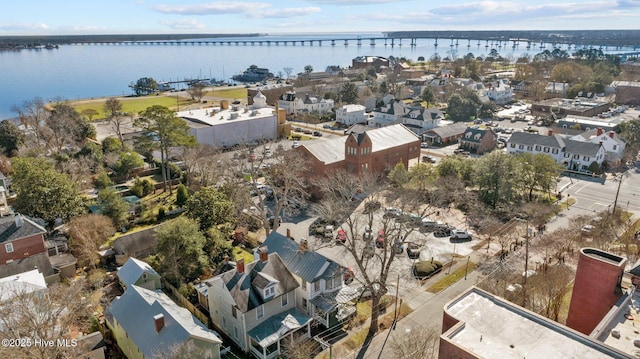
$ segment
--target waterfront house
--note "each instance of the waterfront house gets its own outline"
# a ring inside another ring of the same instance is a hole
[[[336,109],[336,121],[346,126],[349,126],[360,123],[366,123],[367,117],[365,113],[366,108],[362,105],[356,104],[348,104]]]
[[[334,101],[331,99],[325,99],[314,96],[306,95],[304,99],[297,96],[295,92],[291,91],[282,95],[278,101],[278,107],[285,110],[286,114],[297,114],[301,113],[322,114],[326,114],[330,112],[334,105]]]

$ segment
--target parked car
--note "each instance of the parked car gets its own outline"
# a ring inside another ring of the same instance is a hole
[[[422,155],[422,162],[436,163],[436,160],[432,157],[428,155],[424,155],[423,157]]]
[[[298,141],[293,141],[292,148],[296,148],[300,146],[299,145]]]
[[[319,131],[313,131],[313,136],[320,137],[322,136],[322,133]]]
[[[363,235],[363,240],[366,241],[372,241],[373,239],[373,233],[371,228],[367,225],[365,228]]]
[[[594,225],[590,224],[585,224],[581,229],[582,232],[586,234],[592,233],[591,232],[595,227]]]
[[[298,127],[294,129],[296,130],[294,131],[299,132],[303,132],[303,129],[300,127]]]
[[[472,235],[470,232],[462,230],[457,230],[457,229],[451,231],[451,235],[450,239],[453,240],[472,240]]]
[[[421,143],[421,148],[424,149],[428,148],[428,146],[429,148],[428,143],[424,142]]]
[[[336,242],[343,244],[346,242],[347,238],[346,232],[342,229],[342,228],[338,230],[336,237]]]
[[[416,259],[419,258],[420,252],[420,247],[418,244],[414,243],[409,243],[406,250],[408,258],[412,259]]]
[[[397,218],[401,216],[403,212],[399,209],[394,207],[386,207],[385,210],[383,217],[386,218]]]
[[[303,133],[306,134],[313,134],[313,131],[309,129],[304,129]]]
[[[385,234],[384,230],[379,230],[377,239],[375,244],[377,248],[383,248],[385,243]]]

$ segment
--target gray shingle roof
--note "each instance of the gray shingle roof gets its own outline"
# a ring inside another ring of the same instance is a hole
[[[119,268],[117,274],[120,279],[127,287],[131,285],[136,283],[145,272],[159,278],[161,277],[150,265],[143,261],[130,257],[123,266]]]
[[[602,145],[594,143],[588,142],[578,141],[567,139],[565,141],[566,145],[565,152],[573,154],[588,156],[594,158],[597,154],[601,146]]]
[[[200,339],[212,343],[211,345],[218,345],[222,342],[213,331],[208,329],[186,309],[179,306],[161,291],[152,291],[133,285],[126,290],[122,296],[113,301],[108,309],[107,319],[115,319],[128,335],[145,357],[150,358],[160,355],[169,349],[178,347],[191,337]],[[161,313],[164,317],[164,327],[157,334],[153,317]]]
[[[263,262],[258,260],[245,265],[245,272],[239,273],[235,269],[223,273],[219,276],[225,284],[231,296],[233,297],[238,309],[245,313],[285,293],[292,291],[297,288],[299,284],[285,265],[280,257],[277,253],[269,253],[267,262]],[[275,296],[264,299],[252,282],[257,277],[259,273],[265,273],[278,281]]]
[[[511,143],[527,145],[538,145],[561,149],[565,147],[565,140],[562,136],[558,135],[546,136],[543,135],[525,132],[514,132],[508,141],[509,145]]]
[[[16,213],[14,216],[10,216],[0,217],[0,243],[13,241],[39,234],[45,234],[46,230],[41,226],[26,217]],[[15,217],[19,215],[22,219],[22,224],[20,227],[16,226],[16,222]]]
[[[290,271],[311,284],[321,278],[328,279],[340,272],[340,266],[336,263],[328,259],[319,253],[307,250],[300,251],[299,246],[296,242],[277,232],[273,232],[264,240],[264,245],[268,247],[271,253],[277,253]]]
[[[426,132],[433,133],[442,138],[446,138],[459,135],[465,132],[468,127],[466,123],[462,122],[454,122],[456,123],[440,127],[436,127]]]
[[[46,277],[53,275],[54,271],[50,262],[50,259],[47,253],[40,253],[4,265],[0,265],[0,278],[18,274],[33,269],[37,267],[42,274]]]

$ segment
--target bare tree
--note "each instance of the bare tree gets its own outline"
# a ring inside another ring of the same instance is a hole
[[[187,90],[187,92],[191,97],[191,99],[200,102],[205,94],[205,90],[206,86],[202,83],[198,82],[191,84]]]
[[[80,267],[86,267],[95,268],[99,260],[98,249],[109,237],[116,232],[111,219],[107,216],[94,214],[89,214],[72,218],[66,226],[68,235],[70,236],[70,248],[72,252],[77,259]]]
[[[123,122],[125,118],[121,116],[123,107],[121,102],[116,98],[108,98],[103,107],[105,115],[121,143],[122,145],[122,149],[124,152],[125,146],[123,138]]]
[[[12,110],[17,113],[22,125],[26,127],[27,133],[32,134],[33,144],[29,147],[39,147],[44,144],[44,139],[43,132],[45,125],[45,121],[49,116],[48,106],[42,98],[37,97],[32,100],[25,101],[21,107],[16,106],[12,107]],[[25,143],[29,146],[29,140]]]
[[[227,159],[220,154],[220,150],[214,146],[203,144],[199,144],[193,147],[188,147],[183,150],[181,156],[184,166],[187,180],[186,185],[190,188],[196,190],[201,187],[206,187],[216,183],[223,174],[222,169],[227,168],[231,165]]]
[[[293,70],[293,68],[291,67],[284,67],[283,70],[286,75],[286,79],[288,80],[289,79],[291,74]]]
[[[575,273],[567,266],[563,265],[550,265],[544,267],[543,271],[536,274],[530,278],[528,284],[529,288],[527,292],[533,297],[525,302],[530,304],[530,309],[535,311],[555,321],[558,320],[564,297],[569,291],[569,284]]]
[[[339,219],[346,234],[344,248],[347,254],[355,260],[357,272],[356,280],[360,281],[367,292],[371,293],[372,314],[364,345],[361,350],[361,356],[365,353],[371,340],[378,330],[378,319],[382,312],[382,298],[386,295],[393,280],[406,270],[396,263],[396,258],[401,255],[405,244],[425,239],[416,230],[416,220],[433,213],[437,210],[417,191],[408,187],[401,190],[393,190],[372,174],[357,175],[343,171],[337,171],[329,174],[325,179],[315,179],[323,197],[317,208],[320,215]],[[387,205],[399,208],[405,216],[383,215],[374,208],[380,208],[383,202]],[[380,249],[376,250],[375,245],[374,232],[378,235]],[[414,216],[407,216],[410,212]]]
[[[429,328],[419,326],[413,328],[409,331],[402,333],[395,332],[392,336],[391,345],[392,353],[396,358],[411,359],[436,358],[438,355],[438,348],[440,334],[437,329],[433,327]]]
[[[11,287],[10,300],[0,302],[0,338],[24,338],[24,345],[9,346],[3,345],[0,349],[0,356],[4,358],[73,358],[80,354],[78,347],[74,345],[72,333],[85,332],[89,329],[91,306],[88,300],[89,294],[86,290],[84,280],[77,279],[68,284],[61,283],[52,285],[47,289],[39,291],[28,291],[21,287]],[[36,345],[34,340],[53,341],[53,345]],[[60,345],[58,339],[67,341]]]
[[[308,340],[301,342],[297,342],[293,341],[285,344],[282,354],[285,358],[292,359],[306,359],[315,357],[320,350],[320,344],[313,340]]]

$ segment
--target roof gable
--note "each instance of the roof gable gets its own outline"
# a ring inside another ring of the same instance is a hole
[[[264,245],[268,247],[270,252],[278,253],[289,270],[299,277],[310,283],[314,282],[321,278],[331,278],[339,270],[339,266],[333,266],[334,262],[319,253],[307,250],[301,251],[299,245],[294,241],[276,232],[272,232],[265,240]]]
[[[264,283],[265,274],[271,278],[276,282],[276,292],[280,295],[292,291],[299,286],[299,285],[280,257],[277,253],[272,253],[268,255],[268,261],[264,262],[259,260],[246,264],[244,273],[239,273],[234,269],[213,278],[221,278],[227,289],[234,300],[238,309],[245,313],[277,297],[277,296],[270,297],[263,299],[261,292],[263,288],[259,285]],[[260,275],[261,279],[255,280]]]
[[[136,283],[145,273],[153,276],[159,278],[161,277],[149,264],[141,260],[135,259],[137,258],[130,257],[123,266],[119,268],[117,274],[121,281],[127,286],[129,286]]]
[[[14,241],[40,234],[43,235],[47,232],[43,227],[37,224],[25,216],[16,213],[14,216],[8,216],[0,217],[0,243]]]

